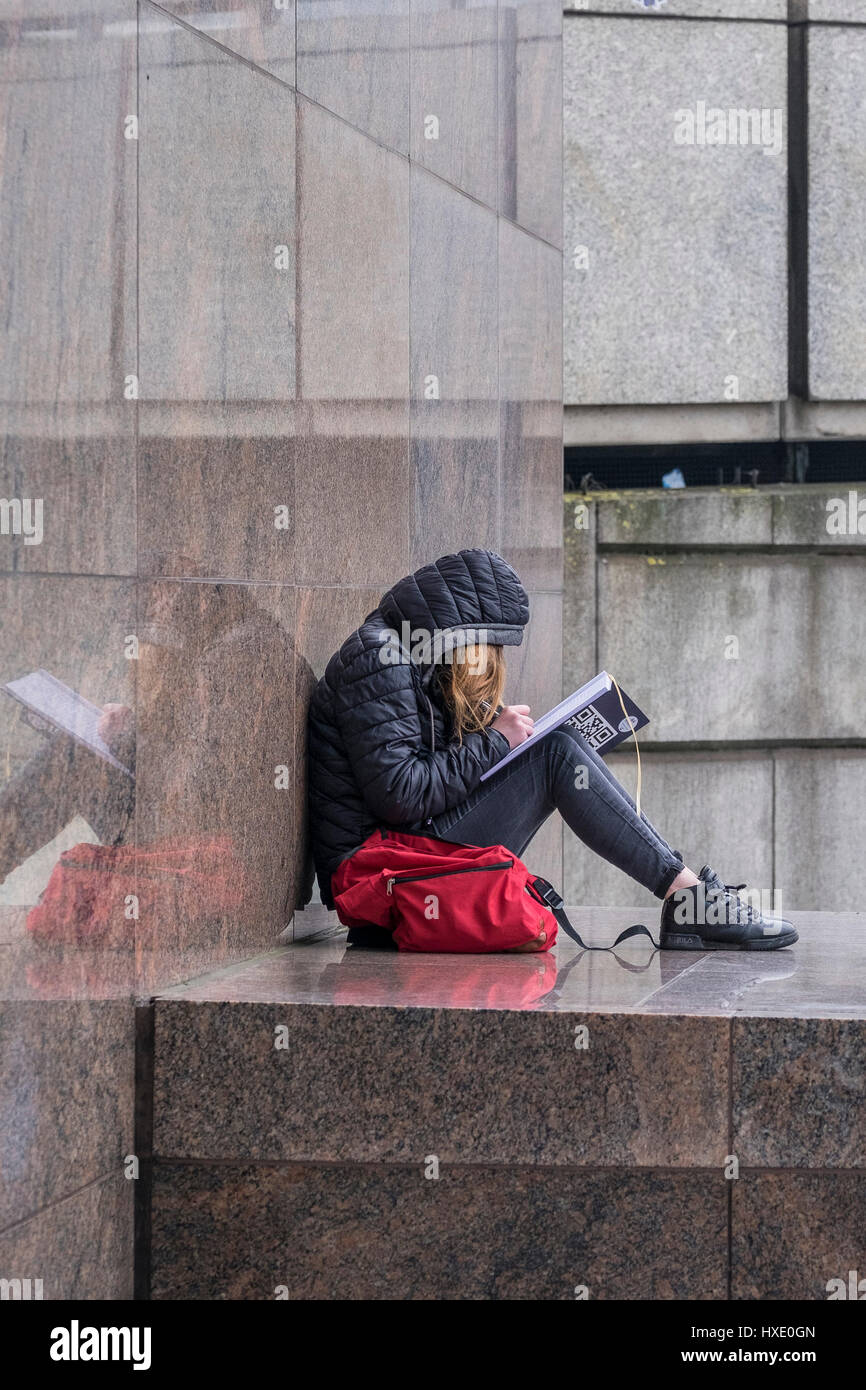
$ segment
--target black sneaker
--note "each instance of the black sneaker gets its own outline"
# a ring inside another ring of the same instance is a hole
[[[700,883],[690,888],[677,890],[666,899],[662,908],[660,930],[660,948],[677,950],[743,950],[762,951],[777,950],[794,944],[799,936],[791,922],[781,918],[766,917],[738,897],[738,890],[746,885],[725,885],[707,865],[700,870]]]

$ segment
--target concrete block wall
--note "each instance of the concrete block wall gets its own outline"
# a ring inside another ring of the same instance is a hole
[[[848,438],[866,436],[866,178],[861,158],[866,136],[866,8],[857,0],[666,0],[654,5],[628,0],[586,0],[564,6],[565,292],[565,439],[573,444]]]
[[[567,16],[564,33],[565,243],[565,400],[567,404],[704,403],[735,398],[744,402],[777,400],[787,394],[786,151],[782,118],[787,102],[787,35],[783,25],[745,22],[651,22],[635,12],[629,16]],[[777,144],[707,148],[700,129],[699,104],[706,106],[757,107],[779,114]],[[689,144],[677,143],[680,112],[691,112],[697,127]]]
[[[610,670],[652,719],[643,734],[643,809],[664,836],[697,870],[707,861],[725,877],[771,893],[778,889],[784,910],[856,910],[859,878],[866,848],[866,715],[863,704],[863,656],[866,619],[866,530],[828,531],[829,504],[844,502],[848,518],[852,488],[829,484],[795,488],[632,492],[565,498],[564,688],[569,691],[599,668]],[[613,906],[638,905],[653,914],[658,906],[652,895],[590,854],[564,830],[565,889],[570,902]],[[631,748],[612,754],[610,764],[633,795],[637,771]]]
[[[564,438],[572,446],[866,439],[866,164],[866,6],[855,0],[585,0],[564,6]],[[790,909],[849,909],[857,905],[857,876],[864,850],[866,723],[862,708],[866,557],[857,521],[831,534],[826,504],[852,490],[838,486],[608,495],[565,499],[564,689],[607,665],[652,715],[645,742],[643,808],[695,868],[708,861],[730,880],[776,890]],[[656,906],[652,898],[615,871],[583,854],[565,833],[565,891],[579,903]],[[610,762],[634,788],[634,754],[622,751]]]

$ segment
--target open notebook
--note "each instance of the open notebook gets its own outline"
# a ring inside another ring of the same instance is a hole
[[[27,712],[64,733],[121,771],[132,777],[132,771],[115,757],[97,731],[103,710],[85,698],[43,669],[37,669],[29,674],[0,686],[2,690],[23,706]]]
[[[603,670],[592,679],[535,722],[532,736],[512,750],[481,777],[482,781],[494,775],[505,766],[523,754],[548,733],[567,724],[575,727],[595,751],[603,756],[637,730],[648,724],[648,718],[630,698],[620,689],[627,714],[624,716],[619,694],[612,678]]]

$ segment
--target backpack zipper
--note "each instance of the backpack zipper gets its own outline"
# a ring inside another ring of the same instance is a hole
[[[463,867],[458,869],[435,871],[426,873],[398,875],[390,877],[387,882],[387,894],[392,895],[394,883],[402,883],[467,873],[500,870],[513,867],[514,859],[488,865]]]

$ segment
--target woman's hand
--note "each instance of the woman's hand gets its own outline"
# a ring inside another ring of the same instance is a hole
[[[530,715],[530,707],[526,705],[514,705],[505,707],[493,722],[491,727],[504,734],[512,750],[528,739],[533,732],[534,725]]]

